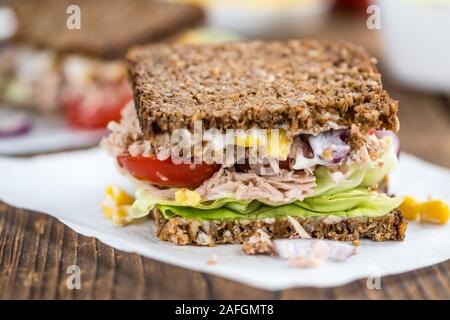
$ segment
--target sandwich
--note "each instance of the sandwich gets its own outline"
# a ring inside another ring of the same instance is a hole
[[[403,200],[387,192],[388,175],[396,166],[399,146],[395,132],[400,128],[397,116],[398,104],[383,88],[374,60],[362,48],[345,42],[306,40],[283,41],[255,41],[218,44],[162,44],[133,48],[128,52],[127,59],[134,100],[123,110],[121,122],[109,123],[110,134],[101,144],[116,160],[120,171],[130,177],[136,186],[136,198],[123,216],[130,220],[154,217],[158,238],[181,245],[209,245],[244,242],[261,229],[271,238],[306,237],[354,242],[362,237],[378,241],[404,240],[407,222],[398,209]]]
[[[44,112],[54,112],[63,111],[70,125],[80,128],[105,128],[109,120],[120,120],[120,110],[132,99],[132,92],[127,80],[127,71],[123,59],[126,52],[132,45],[162,41],[174,41],[186,31],[201,24],[204,19],[204,12],[197,6],[145,0],[124,1],[120,0],[17,0],[11,2],[11,7],[17,19],[18,28],[10,44],[0,52],[0,100],[7,104]]]

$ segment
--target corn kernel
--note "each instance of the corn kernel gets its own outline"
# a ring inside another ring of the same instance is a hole
[[[441,200],[431,200],[423,202],[419,205],[420,217],[420,222],[440,224],[444,224],[448,221],[450,213],[449,211],[449,207],[446,203]]]
[[[128,216],[128,212],[129,206],[122,206],[124,207],[119,207],[117,210],[116,215],[119,217],[126,217]]]
[[[201,200],[201,196],[198,192],[189,190],[190,189],[183,188],[175,192],[175,198],[176,202],[182,203],[183,205],[195,207],[199,204]]]
[[[235,136],[234,144],[238,146],[248,148],[255,148],[264,147],[265,155],[277,158],[281,160],[285,160],[289,153],[292,140],[287,134],[285,130],[281,129],[277,130],[256,131],[246,132],[240,135]]]
[[[414,198],[409,196],[405,196],[403,201],[401,205],[400,206],[400,210],[403,215],[406,219],[415,221],[419,219],[419,206],[418,208],[419,203]]]
[[[128,212],[131,205],[134,201],[134,198],[129,195],[124,191],[122,189],[115,186],[108,186],[105,192],[106,196],[106,200],[102,204],[102,209],[104,216],[112,221],[116,225],[122,226],[132,221],[132,218],[128,217]]]
[[[113,212],[113,208],[105,206],[102,206],[103,213],[106,218],[111,219],[112,219]]]
[[[116,186],[109,186],[106,190],[106,195],[112,199],[117,206],[126,205],[130,205],[134,202],[134,198],[129,195],[124,191],[120,188]]]

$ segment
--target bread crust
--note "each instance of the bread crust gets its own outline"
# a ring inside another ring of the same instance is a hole
[[[376,61],[361,48],[345,42],[306,40],[284,41],[254,41],[217,44],[163,44],[131,49],[127,56],[137,112],[143,132],[146,136],[173,131],[180,128],[193,129],[195,120],[202,120],[204,129],[246,129],[254,127],[269,129],[283,127],[294,133],[317,133],[338,127],[355,127],[363,133],[371,129],[398,130],[397,110],[399,105],[382,89],[381,78],[375,66]]]
[[[172,242],[179,245],[202,245],[213,246],[217,244],[239,244],[245,242],[258,230],[262,230],[273,239],[296,237],[296,232],[291,223],[286,219],[237,220],[233,221],[200,221],[176,217],[166,219],[157,208],[153,212],[157,229],[157,235],[161,240]],[[398,240],[404,239],[407,226],[407,222],[398,209],[383,216],[371,218],[367,217],[360,217],[339,219],[324,217],[310,217],[296,218],[306,232],[313,238],[343,241],[354,241],[359,239],[366,238],[377,241]]]
[[[130,46],[164,40],[172,37],[183,30],[200,25],[204,19],[204,13],[200,7],[189,5],[146,0],[79,0],[75,1],[67,0],[20,0],[11,2],[12,7],[16,14],[19,24],[19,28],[14,40],[18,42],[22,42],[35,47],[49,49],[63,54],[76,53],[111,59],[122,58]],[[67,7],[74,4],[79,5],[81,13],[81,29],[69,30],[66,26],[66,21],[69,16],[66,12]]]

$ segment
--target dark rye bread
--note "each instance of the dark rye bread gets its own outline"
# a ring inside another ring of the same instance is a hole
[[[166,220],[158,209],[153,209],[157,229],[157,235],[162,240],[172,242],[179,245],[186,245],[190,244],[201,245],[230,244],[239,244],[248,240],[256,231],[261,229],[273,239],[288,238],[296,236],[296,231],[288,219],[235,220],[231,221],[199,221],[176,217]],[[361,217],[336,220],[319,217],[296,218],[306,232],[313,238],[343,241],[352,241],[366,238],[377,241],[398,240],[404,239],[407,226],[407,222],[398,209],[394,209],[390,214],[375,218]]]
[[[345,42],[306,40],[292,40],[287,42],[269,42],[257,41],[198,45],[164,44],[131,49],[127,55],[131,80],[134,87],[134,100],[143,132],[148,136],[181,128],[192,129],[194,120],[202,120],[204,129],[213,127],[218,129],[259,127],[268,129],[286,125],[293,132],[317,133],[338,126],[350,127],[354,123],[362,132],[372,129],[385,129],[397,131],[398,127],[397,110],[399,105],[382,88],[381,80],[373,59],[360,47]]]
[[[12,7],[18,17],[19,29],[15,39],[37,47],[48,48],[63,53],[80,53],[105,58],[121,58],[131,46],[166,39],[185,29],[199,25],[204,19],[204,12],[196,6],[146,0],[17,0],[12,2]],[[81,30],[70,30],[66,28],[66,22],[68,15],[65,9],[70,5],[78,5],[81,10]]]

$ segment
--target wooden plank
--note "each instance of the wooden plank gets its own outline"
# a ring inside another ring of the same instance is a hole
[[[6,206],[6,223],[4,224],[6,232],[5,233],[4,243],[6,244],[3,248],[2,259],[0,266],[2,273],[0,287],[0,291],[3,299],[14,299],[27,298],[26,291],[27,285],[28,284],[20,281],[21,275],[17,276],[21,271],[18,267],[21,258],[23,241],[25,234],[25,227],[27,216],[22,213],[14,214],[15,209]]]
[[[93,299],[103,299],[108,300],[114,298],[114,281],[116,273],[116,250],[108,246],[97,240],[95,240],[97,249],[97,259],[96,274],[94,288]]]
[[[39,293],[32,297],[36,299],[54,299],[58,297],[60,266],[62,260],[63,246],[61,245],[63,242],[65,230],[66,227],[62,224],[53,219],[50,219],[49,241],[47,250],[46,261],[43,279],[42,288]]]
[[[209,299],[239,299],[237,300],[246,299],[258,300],[263,299],[265,300],[270,299],[274,299],[278,297],[278,292],[271,292],[243,285],[239,283],[214,276],[210,275],[204,275],[209,287]],[[220,260],[217,262],[220,263]]]
[[[144,264],[147,287],[152,289],[146,291],[145,299],[149,299],[208,299],[208,285],[202,273],[197,272],[169,265],[150,259],[144,258]]]

